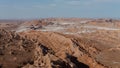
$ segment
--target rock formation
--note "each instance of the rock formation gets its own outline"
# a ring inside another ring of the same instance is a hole
[[[1,29],[0,32],[0,67],[3,68],[9,68],[7,67],[16,68],[104,68],[106,67],[101,64],[100,64],[95,60],[94,56],[99,53],[99,50],[96,49],[90,45],[91,46],[91,50],[89,50],[89,46],[86,46],[84,40],[88,41],[86,40],[88,39],[77,38],[60,34],[59,33],[45,32],[32,31],[26,32],[17,33],[8,31]]]

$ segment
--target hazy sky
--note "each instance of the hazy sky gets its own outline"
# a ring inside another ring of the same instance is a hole
[[[22,19],[30,18],[53,17],[80,17],[95,18],[95,17],[99,18],[103,17],[116,18],[120,18],[120,0],[0,0],[0,19],[20,19],[24,18]]]

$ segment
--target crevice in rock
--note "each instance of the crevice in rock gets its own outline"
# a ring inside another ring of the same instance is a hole
[[[1,63],[0,66],[0,68],[2,68],[3,67]]]
[[[77,59],[78,58],[70,55],[67,55],[67,58],[74,64],[73,67],[74,68],[89,68],[89,66],[83,63],[78,61]]]
[[[52,61],[52,68],[71,68],[69,64],[64,61],[60,60],[55,60],[57,61]]]
[[[54,56],[55,52],[53,50],[45,46],[40,43],[39,45],[42,50],[44,56],[48,53],[53,54]]]

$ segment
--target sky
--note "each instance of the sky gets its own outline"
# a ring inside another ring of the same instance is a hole
[[[89,18],[120,18],[120,0],[0,0],[0,19],[31,19],[40,18],[57,17],[72,17]]]

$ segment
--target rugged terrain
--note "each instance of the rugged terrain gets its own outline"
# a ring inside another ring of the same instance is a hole
[[[53,18],[50,18],[46,19],[36,20],[26,21],[22,21],[19,23],[15,23],[14,22],[14,26],[7,25],[9,24],[13,24],[13,23],[0,23],[2,25],[0,31],[0,68],[120,68],[120,42],[120,35],[119,20],[109,19],[87,19],[71,18],[67,19],[63,18],[57,18],[59,19]],[[13,29],[7,29],[8,27]]]

